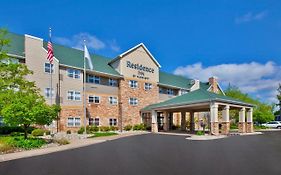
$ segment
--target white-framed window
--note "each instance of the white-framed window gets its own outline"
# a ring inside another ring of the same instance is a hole
[[[80,79],[80,77],[81,71],[76,69],[69,68],[68,70],[67,68],[67,76],[74,79]]]
[[[54,98],[54,89],[52,88],[45,88],[45,97],[48,98],[52,98],[50,97]]]
[[[45,63],[44,66],[44,72],[47,73],[53,73],[54,71],[54,65],[49,63]]]
[[[116,105],[118,102],[117,97],[111,96],[109,98],[109,103],[112,105]]]
[[[159,93],[164,94],[165,92],[163,88],[159,87]]]
[[[109,125],[112,126],[117,126],[117,119],[115,118],[110,118],[109,121]]]
[[[92,75],[88,75],[88,82],[91,83],[100,84],[100,77],[98,76]]]
[[[98,126],[100,125],[100,120],[97,116],[96,118],[89,118],[89,125],[93,125]]]
[[[89,95],[88,102],[91,103],[99,104],[100,102],[100,96]]]
[[[81,121],[80,117],[68,117],[67,122],[67,126],[70,127],[79,127],[81,125]]]
[[[150,83],[145,83],[144,85],[144,89],[147,90],[153,89],[152,88],[152,84]]]
[[[111,79],[110,77],[109,82],[109,86],[115,86],[113,87],[117,86],[117,80],[115,79]]]
[[[129,86],[132,88],[137,88],[138,86],[138,82],[134,80],[130,80],[129,82]]]
[[[135,105],[133,106],[138,105],[138,99],[136,98],[129,98],[129,104],[131,105]]]
[[[174,95],[174,90],[172,89],[167,89],[167,94],[170,95]]]
[[[181,95],[188,93],[188,90],[182,89],[181,90]]]
[[[81,95],[80,91],[74,91],[70,90],[70,92],[69,90],[67,94],[68,100],[79,101],[81,100]]]

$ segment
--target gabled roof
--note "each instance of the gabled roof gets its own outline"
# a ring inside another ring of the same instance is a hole
[[[129,53],[142,46],[148,54],[159,68],[161,68],[161,66],[150,52],[143,43],[141,43],[128,50],[119,55],[114,59],[109,62],[110,63],[112,63],[121,58],[125,55],[127,55]]]
[[[193,91],[183,95],[175,97],[166,101],[150,105],[142,109],[142,111],[146,111],[155,109],[159,108],[176,106],[192,104],[215,101],[225,102],[233,104],[243,105],[253,107],[253,105],[227,96],[222,95],[207,91],[203,89],[199,89],[194,91]]]
[[[189,89],[193,86],[192,79],[189,79],[179,75],[176,75],[160,71],[159,72],[159,84],[165,86],[170,86],[175,87],[181,89]]]
[[[24,57],[25,56],[24,49],[24,35],[20,35],[9,32],[8,32],[6,36],[4,37],[11,40],[10,41],[9,46],[7,46],[3,47],[3,50],[8,52],[8,54],[16,56]]]
[[[84,52],[81,50],[75,49],[56,44],[53,44],[54,52],[54,54],[59,61],[60,64],[63,65],[70,66],[83,69],[84,64],[83,66]],[[101,56],[94,54],[90,54],[93,64],[94,71],[111,75],[116,76],[121,76],[116,70],[111,67],[108,63],[111,59]],[[47,42],[44,42],[44,47],[47,48]],[[89,67],[87,64],[87,69],[89,69]]]

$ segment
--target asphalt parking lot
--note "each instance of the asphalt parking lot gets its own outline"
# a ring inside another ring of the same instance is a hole
[[[242,136],[232,136],[224,139],[204,141],[193,141],[187,140],[182,136],[176,136],[152,134],[134,136],[110,141],[81,148],[39,156],[15,160],[0,163],[0,175],[18,174],[31,175],[59,175],[63,174],[72,175],[85,174],[106,175],[118,174],[127,175],[167,175],[184,174],[193,175],[202,174],[221,175],[225,174],[230,175],[236,175],[240,174],[245,175],[281,175],[281,131],[275,132],[266,132],[262,135]]]

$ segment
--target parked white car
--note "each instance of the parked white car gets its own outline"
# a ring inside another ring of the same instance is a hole
[[[268,122],[261,125],[263,126],[271,128],[276,128],[281,129],[281,122],[279,121],[270,121],[272,122]]]

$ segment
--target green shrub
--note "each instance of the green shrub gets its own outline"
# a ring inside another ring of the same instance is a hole
[[[151,131],[151,126],[146,126],[146,130],[148,131]]]
[[[83,134],[85,130],[84,127],[82,127],[76,132],[79,134]]]
[[[101,132],[106,132],[110,131],[110,127],[106,126],[101,126],[100,129]]]
[[[202,131],[197,131],[196,134],[197,135],[202,136],[200,135],[204,135],[204,132]]]
[[[36,137],[37,136],[43,136],[44,134],[45,132],[46,134],[46,130],[40,129],[34,129],[31,134]]]
[[[24,139],[24,137],[14,137],[10,139],[9,138],[8,144],[14,147],[26,149],[38,148],[47,143],[46,142],[46,141],[42,139],[36,138],[32,138]]]
[[[132,130],[133,126],[132,128],[132,125],[126,125],[124,128],[125,131],[128,131]]]
[[[48,135],[52,134],[51,133],[49,130],[45,130],[45,134]]]
[[[71,130],[67,130],[66,134],[67,132],[67,134],[71,134]]]
[[[238,125],[235,123],[231,123],[230,125],[230,129],[238,129]]]
[[[133,126],[133,130],[146,130],[146,128],[144,124],[137,124]]]
[[[8,144],[4,143],[0,143],[0,153],[7,153],[13,150],[14,148],[14,147]]]
[[[65,145],[70,143],[67,139],[63,138],[59,139],[57,139],[54,141],[60,145]]]
[[[118,129],[118,127],[114,126],[110,126],[110,131],[117,131]]]
[[[90,126],[88,126],[86,127],[87,131],[88,134],[89,132],[89,134],[94,132],[98,132],[99,131],[99,127],[94,125]]]
[[[15,136],[23,136],[24,134],[25,133],[17,132],[13,132],[9,135],[12,136],[14,137]]]
[[[18,126],[0,126],[0,135],[7,135],[12,133],[13,132],[17,132],[24,133],[24,131],[22,127]],[[33,127],[29,127],[27,131],[29,134],[36,128]]]

